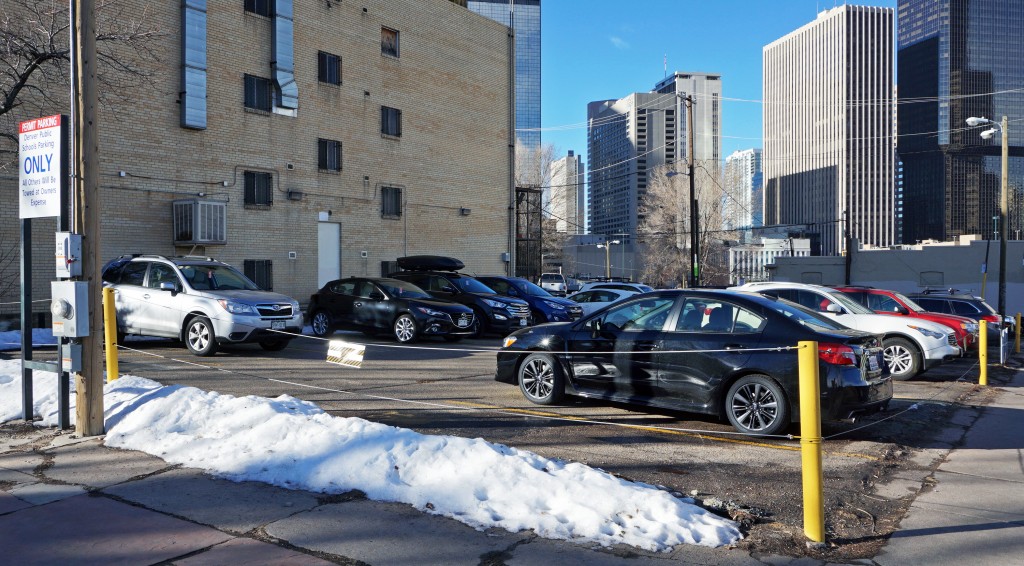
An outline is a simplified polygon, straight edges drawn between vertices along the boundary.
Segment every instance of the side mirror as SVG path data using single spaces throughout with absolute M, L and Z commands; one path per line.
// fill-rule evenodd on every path
M 894 312 L 895 312 L 902 315 L 906 315 L 909 313 L 908 309 L 907 309 L 900 305 L 898 305 L 894 308 Z
M 447 293 L 456 294 L 457 290 L 453 287 L 449 285 L 448 285 L 441 287 L 441 291 Z
M 519 295 L 518 291 L 514 288 L 510 286 L 507 290 L 507 293 L 509 296 L 518 297 Z
M 175 283 L 166 281 L 160 283 L 159 288 L 162 291 L 168 291 L 173 294 L 179 291 L 178 287 Z
M 369 298 L 372 300 L 380 301 L 385 300 L 385 296 L 379 291 L 373 291 L 369 294 Z
M 838 304 L 834 303 L 830 303 L 826 308 L 827 312 L 840 314 L 843 313 L 843 309 Z

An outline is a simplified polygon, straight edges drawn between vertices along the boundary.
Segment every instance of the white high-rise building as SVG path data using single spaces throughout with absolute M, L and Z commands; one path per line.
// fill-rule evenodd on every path
M 743 230 L 749 232 L 751 228 L 763 226 L 763 197 L 762 152 L 759 148 L 734 151 L 725 161 L 722 225 L 722 230 Z
M 866 244 L 886 247 L 894 242 L 894 186 L 893 129 L 894 14 L 891 8 L 844 5 L 824 11 L 812 22 L 763 47 L 764 224 L 805 225 L 808 232 L 820 234 L 820 254 L 833 255 L 845 252 L 844 232 Z
M 574 154 L 574 150 L 569 150 L 565 157 L 552 161 L 550 166 L 549 185 L 546 189 L 544 197 L 546 216 L 555 220 L 557 232 L 572 234 L 583 234 L 585 219 L 583 209 L 584 203 L 583 199 L 584 193 L 583 165 L 580 156 Z

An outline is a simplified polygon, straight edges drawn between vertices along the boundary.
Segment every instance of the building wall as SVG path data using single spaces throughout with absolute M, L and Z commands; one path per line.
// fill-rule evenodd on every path
M 573 234 L 582 234 L 584 230 L 584 223 L 583 212 L 580 206 L 583 189 L 583 169 L 580 157 L 569 149 L 568 156 L 552 161 L 549 178 L 549 186 L 545 188 L 546 216 L 554 220 L 558 232 Z
M 843 5 L 820 13 L 817 19 L 763 48 L 765 224 L 805 224 L 822 233 L 823 254 L 839 254 L 844 248 L 843 232 L 848 228 L 852 235 L 864 242 L 882 247 L 893 243 L 894 162 L 892 153 L 893 31 L 892 9 Z
M 210 1 L 207 22 L 207 128 L 198 131 L 179 126 L 182 17 L 180 3 L 124 2 L 127 17 L 139 18 L 165 32 L 151 43 L 162 61 L 153 70 L 153 84 L 100 107 L 99 135 L 102 256 L 107 259 L 126 253 L 205 254 L 239 266 L 247 259 L 272 259 L 274 289 L 305 301 L 317 287 L 318 219 L 324 215 L 341 227 L 341 275 L 380 275 L 381 263 L 403 255 L 437 254 L 458 256 L 472 272 L 505 272 L 502 253 L 509 251 L 509 54 L 506 28 L 446 0 L 369 0 L 365 2 L 297 2 L 294 11 L 294 59 L 299 101 L 295 116 L 246 110 L 243 103 L 243 75 L 271 78 L 273 19 L 245 12 L 242 2 Z M 172 243 L 171 201 L 198 195 L 227 202 L 227 245 L 176 248 Z M 48 297 L 53 264 L 51 221 L 35 221 L 35 297 Z M 273 173 L 273 204 L 266 208 L 243 205 L 243 173 L 246 169 Z M 329 173 L 318 169 L 318 138 L 342 141 L 342 171 Z M 342 81 L 339 86 L 318 81 L 318 50 L 342 57 Z M 1 206 L 0 240 L 6 247 L 17 243 L 17 202 L 8 198 Z M 381 187 L 401 187 L 404 204 L 401 218 L 382 218 Z M 401 137 L 381 135 L 381 105 L 402 110 Z M 381 54 L 381 26 L 399 31 L 399 58 Z M 0 172 L 1 193 L 14 196 L 17 177 Z M 302 193 L 301 200 L 288 200 L 287 192 Z
M 746 229 L 763 226 L 763 201 L 762 197 L 763 185 L 762 152 L 759 148 L 734 151 L 725 161 L 722 225 L 722 230 Z
M 687 96 L 693 96 L 694 148 L 695 167 L 699 167 L 698 171 L 707 170 L 716 182 L 719 177 L 718 173 L 722 162 L 721 133 L 722 117 L 721 107 L 722 87 L 721 75 L 717 74 L 682 72 L 676 72 L 671 76 L 657 83 L 653 90 L 660 93 L 671 93 L 680 95 L 676 101 L 678 123 L 676 144 L 678 157 L 684 162 L 687 158 L 689 138 L 687 108 L 683 98 Z

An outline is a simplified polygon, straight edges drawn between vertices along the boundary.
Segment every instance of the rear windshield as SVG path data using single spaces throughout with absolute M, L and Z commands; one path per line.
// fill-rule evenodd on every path
M 456 277 L 451 279 L 462 291 L 470 293 L 487 294 L 497 294 L 494 290 L 475 279 L 468 277 Z
M 405 281 L 393 280 L 383 281 L 378 283 L 390 296 L 398 298 L 411 299 L 427 299 L 431 296 L 414 284 Z
M 791 319 L 803 325 L 818 330 L 832 331 L 837 330 L 847 330 L 847 327 L 843 325 L 831 318 L 822 315 L 798 304 L 780 298 L 768 307 Z
M 543 282 L 564 282 L 563 276 L 559 274 L 542 274 L 540 280 Z

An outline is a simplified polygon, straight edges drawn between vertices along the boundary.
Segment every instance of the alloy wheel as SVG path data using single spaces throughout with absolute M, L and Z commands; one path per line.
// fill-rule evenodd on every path
M 554 371 L 550 363 L 541 358 L 533 358 L 525 362 L 522 372 L 522 384 L 524 392 L 531 397 L 537 399 L 543 399 L 550 396 L 554 386 Z
M 749 430 L 754 431 L 762 431 L 771 427 L 779 417 L 779 400 L 769 388 L 759 383 L 747 383 L 737 390 L 731 400 L 731 410 L 736 421 Z
M 323 336 L 327 335 L 330 327 L 328 315 L 323 310 L 315 313 L 311 322 L 311 326 L 313 331 L 316 336 Z

